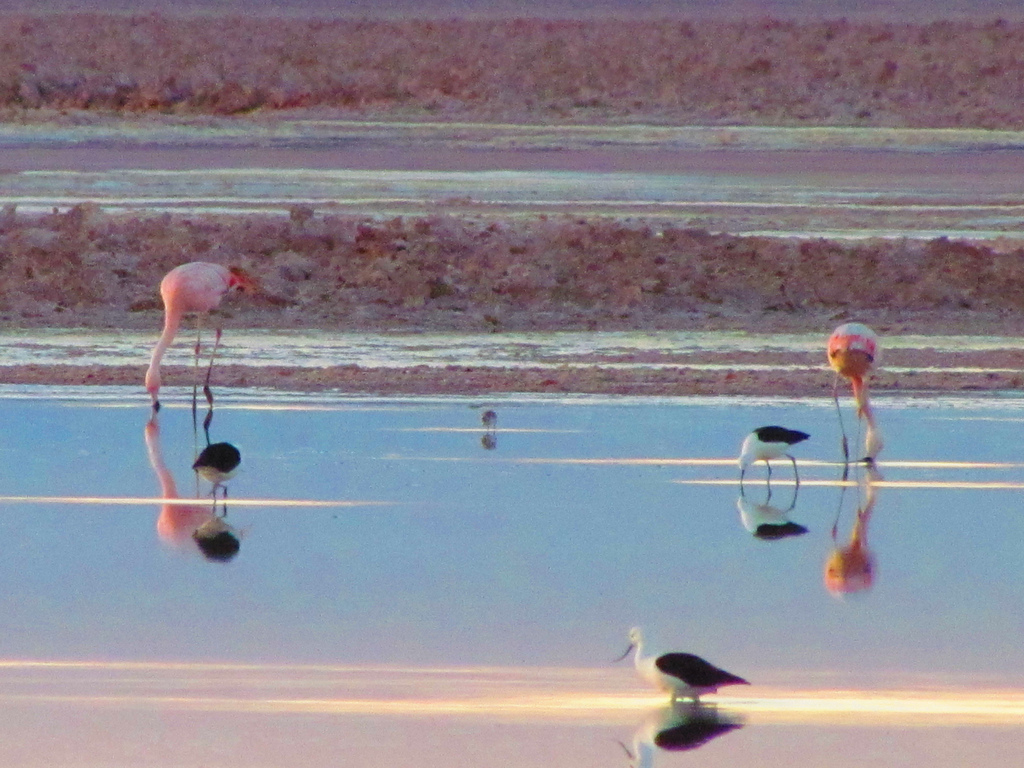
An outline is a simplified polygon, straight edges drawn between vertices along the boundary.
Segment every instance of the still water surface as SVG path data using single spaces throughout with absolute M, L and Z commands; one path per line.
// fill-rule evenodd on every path
M 295 765 L 443 766 L 812 765 L 1008 765 L 1020 763 L 1024 710 L 1022 461 L 1017 449 L 1024 413 L 1021 397 L 878 399 L 877 407 L 887 443 L 875 485 L 858 469 L 853 486 L 839 486 L 838 433 L 832 401 L 815 399 L 523 397 L 390 399 L 266 394 L 240 390 L 221 391 L 209 437 L 241 448 L 242 470 L 229 481 L 226 522 L 241 539 L 239 554 L 225 563 L 203 558 L 190 532 L 211 515 L 210 483 L 197 480 L 190 467 L 203 440 L 180 393 L 172 393 L 156 427 L 134 389 L 4 388 L 0 394 L 0 524 L 5 542 L 0 707 L 0 761 L 7 765 Z M 661 696 L 637 680 L 627 664 L 613 665 L 633 624 L 642 624 L 663 650 L 691 650 L 753 682 L 724 692 L 696 720 L 724 727 L 704 746 L 676 753 L 652 746 L 649 737 L 668 726 Z M 734 458 L 746 432 L 771 422 L 811 432 L 797 451 L 803 483 L 794 502 L 789 463 L 777 465 L 769 501 L 760 465 L 740 492 Z M 772 541 L 751 535 L 751 515 L 766 501 L 808 532 Z M 872 569 L 849 577 L 843 598 L 825 574 L 838 549 Z M 485 408 L 499 414 L 494 430 L 480 425 Z
M 351 332 L 230 329 L 225 335 L 218 360 L 231 363 L 243 360 L 248 367 L 283 366 L 302 368 L 323 368 L 341 365 L 356 365 L 369 368 L 443 367 L 447 366 L 555 368 L 574 365 L 637 369 L 678 367 L 684 356 L 708 353 L 719 355 L 754 352 L 813 353 L 815 364 L 782 364 L 776 361 L 766 363 L 737 360 L 713 363 L 686 360 L 687 368 L 744 370 L 825 369 L 821 333 L 758 333 L 719 331 L 670 331 L 580 332 L 576 331 L 480 333 Z M 34 329 L 29 336 L 23 330 L 0 330 L 0 366 L 39 365 L 136 365 L 150 355 L 156 332 L 53 329 Z M 925 349 L 941 353 L 1021 350 L 1024 346 L 1024 338 L 1004 336 L 930 336 L 907 334 L 886 337 L 886 348 L 895 351 Z M 191 366 L 194 356 L 189 345 L 181 344 L 168 350 L 166 363 Z M 886 369 L 894 373 L 930 370 L 918 364 L 910 368 L 886 364 Z M 953 368 L 945 365 L 942 370 L 1017 371 L 998 368 Z
M 673 225 L 749 235 L 846 238 L 959 238 L 1018 241 L 1024 228 L 1019 180 L 1024 164 L 1024 134 L 1015 131 L 618 125 L 562 125 L 446 123 L 384 123 L 332 120 L 246 122 L 236 119 L 195 124 L 0 125 L 0 205 L 38 212 L 92 202 L 108 212 L 261 213 L 287 215 L 293 205 L 312 205 L 320 212 L 377 216 L 457 215 L 510 217 L 548 215 L 642 217 Z

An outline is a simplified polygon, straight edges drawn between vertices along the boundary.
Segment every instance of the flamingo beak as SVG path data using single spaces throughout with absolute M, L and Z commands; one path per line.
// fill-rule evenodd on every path
M 621 661 L 627 657 L 629 653 L 633 650 L 635 646 L 631 643 L 627 648 L 624 653 L 615 659 L 612 663 L 617 663 Z
M 229 267 L 232 278 L 231 287 L 237 288 L 240 292 L 255 294 L 260 292 L 260 287 L 258 282 L 253 276 L 243 269 L 239 267 Z

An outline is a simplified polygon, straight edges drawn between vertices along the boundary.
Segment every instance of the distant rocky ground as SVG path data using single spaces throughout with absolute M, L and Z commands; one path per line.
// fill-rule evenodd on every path
M 33 122 L 158 115 L 202 119 L 204 115 L 290 114 L 394 120 L 622 123 L 1024 128 L 1024 24 L 997 21 L 918 24 L 825 22 L 457 21 L 370 22 L 204 17 L 69 15 L 58 17 L 0 15 L 0 121 Z M 181 262 L 198 259 L 241 265 L 261 280 L 261 294 L 228 301 L 222 314 L 225 327 L 396 330 L 714 329 L 827 332 L 843 319 L 862 319 L 884 334 L 1024 334 L 1024 249 L 937 239 L 850 242 L 735 236 L 635 220 L 549 216 L 500 219 L 441 215 L 381 219 L 294 208 L 290 216 L 111 214 L 86 204 L 61 213 L 28 214 L 9 207 L 0 214 L 0 327 L 159 328 L 162 314 L 156 288 L 164 272 Z M 590 367 L 507 371 L 469 368 L 386 371 L 349 367 L 319 371 L 251 369 L 228 356 L 219 372 L 220 384 L 384 392 L 580 391 L 634 393 L 826 394 L 832 384 L 818 357 L 776 361 L 804 368 L 803 372 L 708 372 L 672 359 L 670 368 L 615 372 L 593 359 Z M 1017 352 L 938 354 L 923 348 L 886 358 L 918 374 L 875 376 L 875 386 L 886 389 L 970 390 L 1020 388 L 1024 361 Z M 0 367 L 0 382 L 139 383 L 145 360 L 134 367 Z M 167 383 L 190 382 L 190 370 L 167 370 Z
M 361 117 L 546 121 L 943 126 L 1019 128 L 1024 124 L 1024 23 L 956 21 L 924 24 L 750 21 L 366 21 L 72 14 L 59 16 L 0 14 L 0 119 L 27 121 L 95 114 L 196 116 L 317 109 Z M 1024 325 L 1024 251 L 940 240 L 849 243 L 721 235 L 631 221 L 545 217 L 501 220 L 440 216 L 382 221 L 294 209 L 292 217 L 109 215 L 85 205 L 66 213 L 30 216 L 7 209 L 0 217 L 0 323 L 7 325 L 147 326 L 160 314 L 155 288 L 166 269 L 191 258 L 240 263 L 262 278 L 268 294 L 230 310 L 248 325 L 381 328 L 738 327 L 749 324 L 802 328 L 853 314 L 897 327 L 905 324 L 994 330 Z
M 846 242 L 739 236 L 615 219 L 547 216 L 501 220 L 446 215 L 410 216 L 384 220 L 354 215 L 319 214 L 300 205 L 289 216 L 235 215 L 108 214 L 90 204 L 63 213 L 23 214 L 9 206 L 0 216 L 0 323 L 10 326 L 156 327 L 162 312 L 156 287 L 165 271 L 187 260 L 206 260 L 241 266 L 257 277 L 264 289 L 260 295 L 230 302 L 224 312 L 235 324 L 263 328 L 444 329 L 471 331 L 577 328 L 755 328 L 763 330 L 818 330 L 832 320 L 857 315 L 892 328 L 922 332 L 1015 332 L 1024 329 L 1024 249 L 1006 251 L 948 239 Z
M 136 114 L 223 115 L 286 110 L 326 110 L 353 117 L 508 120 L 549 122 L 614 120 L 677 124 L 817 125 L 1024 128 L 1024 23 L 997 20 L 902 23 L 827 21 L 534 20 L 370 21 L 207 16 L 180 19 L 169 15 L 21 15 L 0 13 L 0 120 L 34 120 L 55 109 Z

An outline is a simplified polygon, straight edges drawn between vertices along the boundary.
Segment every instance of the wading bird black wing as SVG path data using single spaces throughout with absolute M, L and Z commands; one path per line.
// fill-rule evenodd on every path
M 684 681 L 687 685 L 695 687 L 709 687 L 733 684 L 750 684 L 745 680 L 713 665 L 696 655 L 684 653 L 669 653 L 658 657 L 655 661 L 656 666 L 661 672 Z
M 766 443 L 784 443 L 793 445 L 809 438 L 809 434 L 801 431 L 788 429 L 780 426 L 766 426 L 754 430 L 760 440 Z

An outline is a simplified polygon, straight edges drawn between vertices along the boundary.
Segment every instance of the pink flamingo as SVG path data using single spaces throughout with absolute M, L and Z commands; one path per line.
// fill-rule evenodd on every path
M 195 364 L 198 372 L 198 360 L 201 348 L 200 338 L 204 317 L 218 306 L 223 296 L 231 290 L 257 291 L 257 284 L 245 271 L 237 267 L 229 267 L 207 262 L 189 262 L 173 269 L 161 280 L 160 291 L 165 310 L 163 331 L 153 351 L 151 361 L 145 376 L 145 386 L 152 398 L 154 411 L 160 409 L 158 396 L 161 385 L 160 364 L 166 350 L 173 341 L 184 315 L 191 312 L 197 314 L 197 339 L 195 349 Z M 209 386 L 213 362 L 223 331 L 217 327 L 214 346 L 203 391 L 212 407 L 212 397 Z
M 844 324 L 835 329 L 828 342 L 828 357 L 830 365 L 837 374 L 834 386 L 834 397 L 843 435 L 842 440 L 844 456 L 848 461 L 849 455 L 847 439 L 838 402 L 838 377 L 842 376 L 851 382 L 858 415 L 866 420 L 868 427 L 866 450 L 868 459 L 873 460 L 882 447 L 882 442 L 869 401 L 866 377 L 876 362 L 878 354 L 878 339 L 874 331 L 860 323 L 853 322 Z

